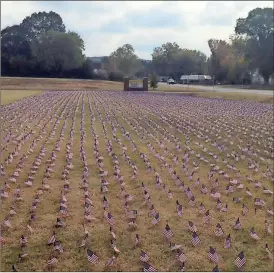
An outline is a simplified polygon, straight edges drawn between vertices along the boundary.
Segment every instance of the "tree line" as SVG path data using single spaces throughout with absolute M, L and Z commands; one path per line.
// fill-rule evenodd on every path
M 228 41 L 212 38 L 207 42 L 212 54 L 208 57 L 200 50 L 181 48 L 176 42 L 169 42 L 155 48 L 152 53 L 152 61 L 146 61 L 138 58 L 132 45 L 126 44 L 120 47 L 102 60 L 101 69 L 94 70 L 92 59 L 84 54 L 85 46 L 84 41 L 77 32 L 67 30 L 60 15 L 52 11 L 34 13 L 27 17 L 18 25 L 9 26 L 1 31 L 1 66 L 2 76 L 62 77 L 81 78 L 97 78 L 122 81 L 125 76 L 132 77 L 142 77 L 154 74 L 171 77 L 178 81 L 182 74 L 209 74 L 218 82 L 235 84 L 244 83 L 249 83 L 253 72 L 257 70 L 263 77 L 266 83 L 273 74 L 273 8 L 256 8 L 248 13 L 247 17 L 238 19 L 233 33 Z

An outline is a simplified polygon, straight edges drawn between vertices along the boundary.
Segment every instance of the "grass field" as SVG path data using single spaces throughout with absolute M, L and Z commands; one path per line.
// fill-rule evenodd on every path
M 18 100 L 20 100 L 26 97 L 35 95 L 40 93 L 43 91 L 27 90 L 1 90 L 1 105 L 10 104 L 8 103 L 14 102 Z
M 71 90 L 88 90 L 119 91 L 123 91 L 123 83 L 107 81 L 93 80 L 62 79 L 28 78 L 18 78 L 2 77 L 1 82 L 1 92 L 2 96 L 1 100 L 1 104 L 5 104 L 26 96 L 32 95 L 32 91 L 36 93 L 45 91 L 60 90 L 68 91 Z M 273 94 L 265 95 L 249 94 L 230 92 L 199 91 L 196 89 L 181 85 L 171 86 L 160 84 L 156 90 L 150 88 L 150 92 L 164 93 L 181 93 L 192 96 L 210 98 L 218 98 L 230 100 L 236 100 L 257 101 L 259 102 L 273 104 Z M 23 93 L 19 92 L 23 90 Z
M 233 262 L 242 250 L 246 258 L 245 271 L 272 271 L 273 263 L 265 249 L 265 243 L 273 252 L 273 237 L 265 231 L 265 219 L 273 227 L 273 217 L 269 213 L 273 208 L 273 195 L 264 192 L 263 186 L 273 192 L 272 174 L 273 153 L 271 133 L 272 109 L 270 105 L 243 102 L 223 101 L 187 96 L 176 96 L 149 94 L 137 95 L 132 93 L 92 91 L 58 92 L 53 91 L 40 93 L 36 98 L 27 97 L 15 105 L 9 104 L 1 108 L 2 125 L 1 144 L 2 174 L 1 185 L 2 211 L 0 220 L 2 224 L 1 251 L 2 271 L 10 271 L 13 263 L 21 271 L 142 271 L 143 263 L 139 260 L 141 249 L 150 257 L 148 262 L 159 271 L 178 271 L 182 265 L 176 258 L 163 234 L 167 221 L 173 233 L 172 242 L 181 245 L 186 258 L 185 271 L 211 271 L 215 264 L 208 259 L 209 246 L 215 248 L 219 256 L 218 265 L 221 271 L 238 271 Z M 113 229 L 116 235 L 116 245 L 120 252 L 111 266 L 105 266 L 105 262 L 113 256 L 114 251 L 111 247 L 109 225 L 104 216 L 104 194 L 108 200 L 115 223 Z M 134 198 L 128 201 L 128 211 L 137 210 L 136 229 L 129 226 L 128 213 L 125 208 L 126 193 Z M 150 204 L 145 202 L 144 186 L 154 207 L 160 216 L 160 223 L 152 225 L 153 216 L 149 216 Z M 194 247 L 191 243 L 192 234 L 188 229 L 188 221 L 192 221 L 196 226 L 201 243 Z M 53 231 L 56 231 L 56 239 L 64 249 L 62 253 L 47 245 Z M 211 189 L 219 193 L 222 206 L 228 205 L 227 213 L 216 209 L 216 197 L 211 196 Z M 109 184 L 107 193 L 101 193 L 102 180 L 99 174 L 100 168 L 107 172 L 105 179 Z M 94 251 L 100 260 L 94 265 L 87 261 L 87 249 Z M 254 213 L 254 197 L 263 199 L 265 206 Z M 209 223 L 205 223 L 205 211 L 198 213 L 201 201 L 211 216 Z M 84 223 L 89 233 L 86 248 L 79 248 L 84 236 Z M 64 215 L 60 210 L 61 191 L 67 199 Z M 221 238 L 214 235 L 217 223 L 221 224 L 224 234 Z M 224 239 L 231 233 L 232 248 L 224 249 Z M 194 207 L 185 193 L 188 186 L 195 198 Z M 176 199 L 182 204 L 183 212 L 181 217 L 176 211 Z M 234 230 L 234 223 L 239 216 L 243 230 Z M 260 240 L 251 239 L 250 230 L 254 226 Z M 84 202 L 88 203 L 88 197 L 92 202 L 89 213 L 85 214 Z M 28 240 L 24 248 L 20 248 L 20 238 L 23 234 Z M 46 263 L 53 255 L 58 261 L 50 268 Z M 55 227 L 57 216 L 64 221 L 65 227 Z M 19 264 L 17 256 L 21 253 L 29 254 Z M 115 165 L 121 176 L 118 181 L 114 175 Z M 242 216 L 242 203 L 250 210 Z M 227 194 L 226 187 L 230 183 L 234 191 Z M 136 233 L 140 239 L 140 245 L 134 246 Z M 33 207 L 34 198 L 39 198 L 37 208 Z M 66 169 L 69 174 L 62 180 L 62 172 Z M 252 198 L 246 194 L 246 186 L 251 190 Z M 12 203 L 17 215 L 10 215 Z M 160 187 L 156 187 L 156 176 L 161 180 Z M 207 188 L 208 193 L 201 193 L 202 185 Z M 172 174 L 172 169 L 180 177 L 176 180 Z M 5 219 L 10 221 L 11 229 L 5 225 Z M 50 166 L 49 177 L 42 183 Z M 236 204 L 232 198 L 243 198 Z M 17 186 L 22 191 L 15 196 Z M 88 172 L 84 173 L 84 165 L 88 166 Z M 138 173 L 133 178 L 135 165 Z M 211 168 L 213 177 L 207 176 Z M 32 227 L 33 233 L 27 228 L 28 224 Z M 65 185 L 69 185 L 69 190 L 65 192 Z M 152 171 L 148 172 L 148 166 L 152 166 Z M 19 177 L 14 176 L 17 168 Z M 255 166 L 248 169 L 248 163 Z M 32 213 L 35 217 L 29 223 Z M 54 160 L 52 152 L 57 155 Z M 228 177 L 223 176 L 221 169 Z M 70 171 L 70 163 L 74 166 Z M 83 174 L 87 181 L 83 182 Z M 256 180 L 261 182 L 260 188 Z M 9 156 L 15 151 L 14 157 Z

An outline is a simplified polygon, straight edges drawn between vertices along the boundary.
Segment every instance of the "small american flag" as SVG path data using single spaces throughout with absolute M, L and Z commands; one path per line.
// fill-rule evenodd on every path
M 58 262 L 57 258 L 53 256 L 47 261 L 47 265 L 51 266 L 52 265 Z
M 152 219 L 152 224 L 155 225 L 159 223 L 160 219 L 159 213 L 156 213 L 156 214 L 153 220 Z
M 87 251 L 87 255 L 88 261 L 94 264 L 96 264 L 98 260 L 98 256 L 95 255 L 92 251 L 88 249 Z
M 224 248 L 226 248 L 226 249 L 231 247 L 231 238 L 230 233 L 226 238 L 224 244 Z
M 150 196 L 146 190 L 144 192 L 144 196 L 145 200 L 147 200 L 151 197 Z
M 249 210 L 245 205 L 244 203 L 242 206 L 242 214 L 243 216 L 247 214 Z
M 192 221 L 189 221 L 188 223 L 188 227 L 191 232 L 197 232 L 197 228 L 196 227 Z
M 216 207 L 219 211 L 222 207 L 222 203 L 218 197 Z
M 186 190 L 186 194 L 188 198 L 191 198 L 192 196 L 192 194 L 190 189 L 189 186 Z
M 177 201 L 177 212 L 178 216 L 182 216 L 183 212 L 183 208 L 181 204 Z
M 53 230 L 53 234 L 48 241 L 48 245 L 54 244 L 55 240 L 56 240 L 56 236 L 54 231 Z
M 103 204 L 104 208 L 109 208 L 109 203 L 106 197 L 104 195 L 103 200 Z
M 149 260 L 149 256 L 143 251 L 141 251 L 140 256 L 140 260 L 143 262 L 147 262 Z
M 170 240 L 173 235 L 173 233 L 168 224 L 166 224 L 166 226 L 163 232 L 163 234 L 167 240 Z
M 199 237 L 196 232 L 193 232 L 191 242 L 193 245 L 194 246 L 195 246 L 199 244 L 201 242 Z
M 206 209 L 203 203 L 201 203 L 199 207 L 199 211 L 200 213 L 204 213 L 206 210 Z
M 241 225 L 239 218 L 238 217 L 234 226 L 234 229 L 239 230 L 242 228 Z
M 182 263 L 184 263 L 186 261 L 186 257 L 184 253 L 183 254 L 182 250 L 178 249 L 176 256 L 177 259 Z
M 204 223 L 208 223 L 210 220 L 209 210 L 207 210 L 204 217 L 203 221 Z
M 26 238 L 22 235 L 20 239 L 20 243 L 21 247 L 22 247 L 26 246 L 27 242 L 28 242 Z
M 195 206 L 195 198 L 196 197 L 192 196 L 189 201 L 188 204 L 191 206 Z
M 105 216 L 106 219 L 108 223 L 112 226 L 115 224 L 114 218 L 112 216 L 110 212 L 107 212 Z
M 157 270 L 151 265 L 147 263 L 146 262 L 143 268 L 143 272 L 157 272 Z
M 262 202 L 260 198 L 255 198 L 254 201 L 254 205 L 257 206 L 262 206 Z
M 224 233 L 220 224 L 218 223 L 215 230 L 215 235 L 218 237 L 220 237 L 224 235 Z
M 217 253 L 214 248 L 213 249 L 210 245 L 209 254 L 208 252 L 209 258 L 210 260 L 217 264 L 219 261 L 219 257 Z
M 243 252 L 241 252 L 235 260 L 234 263 L 235 264 L 237 268 L 239 268 L 243 267 L 243 266 L 246 262 L 246 260 Z
M 153 216 L 154 217 L 155 217 L 157 213 L 156 212 L 154 208 L 154 204 L 153 206 L 152 204 L 149 212 L 149 215 Z

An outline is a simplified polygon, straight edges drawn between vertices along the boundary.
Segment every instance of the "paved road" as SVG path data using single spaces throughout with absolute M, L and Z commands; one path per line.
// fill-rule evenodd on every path
M 234 88 L 229 88 L 222 86 L 214 86 L 214 89 L 213 86 L 192 85 L 189 85 L 189 88 L 197 89 L 198 90 L 213 91 L 213 90 L 217 92 L 236 92 L 254 94 L 269 95 L 273 95 L 273 91 L 269 90 L 256 90 L 252 89 Z M 186 85 L 177 84 L 173 85 L 177 90 L 178 86 L 183 86 L 181 87 L 187 88 L 187 85 Z M 166 85 L 166 83 L 160 83 L 158 84 L 165 85 Z M 171 85 L 170 85 L 171 87 L 173 86 Z

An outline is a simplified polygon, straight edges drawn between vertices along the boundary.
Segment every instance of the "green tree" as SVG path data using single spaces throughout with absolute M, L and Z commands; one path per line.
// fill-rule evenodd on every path
M 20 25 L 14 25 L 10 27 L 7 27 L 1 31 L 1 71 L 4 75 L 9 73 L 12 75 L 16 75 L 22 73 L 23 75 L 27 72 L 30 65 L 31 55 L 31 51 L 29 43 L 25 40 L 26 32 Z
M 64 33 L 51 30 L 40 36 L 38 40 L 35 40 L 32 44 L 32 49 L 33 55 L 36 59 L 39 65 L 46 71 L 51 72 L 56 75 L 61 76 L 64 71 L 74 69 L 79 67 L 83 65 L 84 60 L 84 56 L 82 52 L 82 42 L 76 35 L 69 33 Z
M 159 47 L 154 48 L 152 55 L 152 62 L 154 70 L 160 75 L 166 76 L 170 76 L 176 79 L 180 78 L 181 74 L 188 74 L 192 73 L 203 74 L 205 69 L 206 63 L 206 59 L 207 61 L 206 55 L 199 51 L 195 50 L 184 49 L 180 48 L 177 43 L 167 43 Z
M 156 73 L 155 72 L 153 73 L 152 74 L 150 78 L 150 87 L 152 87 L 154 91 L 158 86 L 158 78 Z
M 51 30 L 57 31 L 60 32 L 66 32 L 66 29 L 62 19 L 60 15 L 52 11 L 48 12 L 42 12 L 34 13 L 24 19 L 20 25 L 20 27 L 25 29 L 26 31 L 26 40 L 30 42 L 34 40 L 35 39 L 39 39 L 39 37 L 43 37 L 41 35 Z
M 235 32 L 237 34 L 247 38 L 246 56 L 250 61 L 250 67 L 254 69 L 258 68 L 260 73 L 264 77 L 266 84 L 268 81 L 270 76 L 273 72 L 273 37 L 274 33 L 273 20 L 273 8 L 257 8 L 250 11 L 246 18 L 239 18 L 236 23 Z
M 135 53 L 135 51 L 131 44 L 126 44 L 121 47 L 120 47 L 110 55 L 108 59 L 108 64 L 113 68 L 108 72 L 121 72 L 126 76 L 131 77 L 142 67 L 142 63 L 141 61 Z

